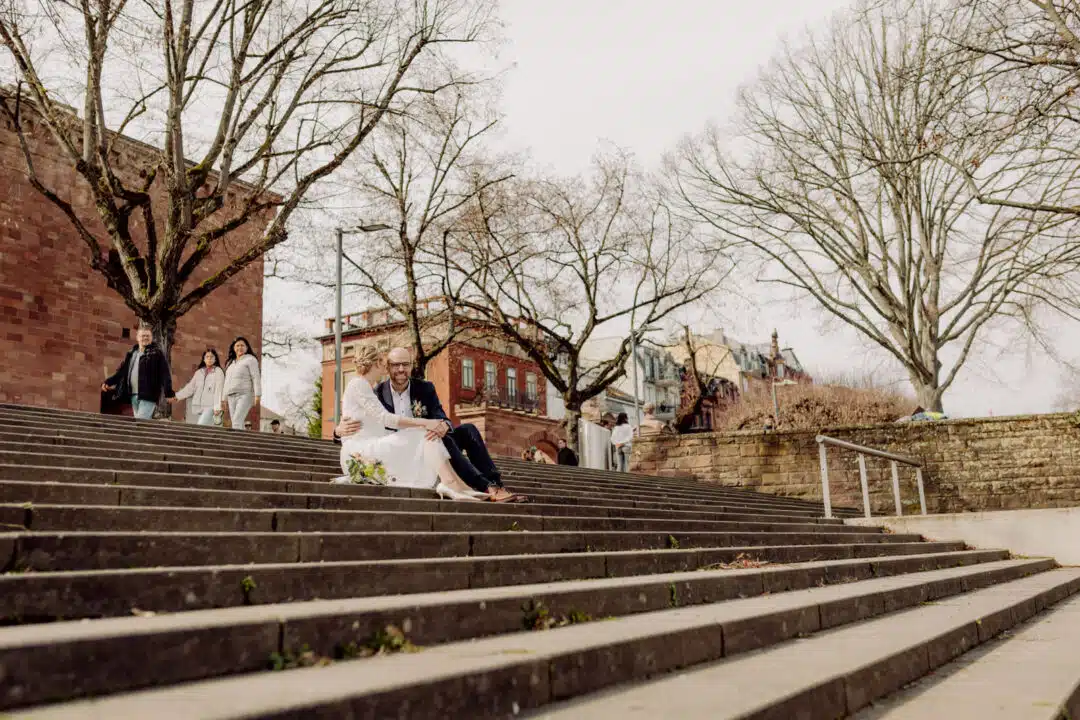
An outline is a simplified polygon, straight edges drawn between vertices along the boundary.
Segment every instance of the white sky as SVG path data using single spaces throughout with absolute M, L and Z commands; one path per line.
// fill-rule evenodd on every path
M 817 27 L 850 4 L 844 0 L 770 0 L 750 3 L 731 0 L 572 0 L 501 0 L 507 39 L 492 67 L 509 67 L 504 79 L 501 108 L 505 116 L 500 144 L 528 152 L 536 163 L 567 174 L 583 171 L 601 142 L 608 141 L 634 152 L 641 165 L 651 169 L 684 134 L 700 132 L 709 121 L 725 121 L 733 113 L 735 93 L 771 58 L 785 36 L 795 38 L 807 27 Z M 778 300 L 770 289 L 748 284 L 741 291 L 756 307 L 732 302 L 723 317 L 703 321 L 703 332 L 719 325 L 744 342 L 766 342 L 773 328 L 778 328 L 782 344 L 793 347 L 804 365 L 814 374 L 890 373 L 883 351 L 869 347 L 835 323 L 825 323 L 812 305 L 799 308 Z M 953 416 L 996 415 L 1049 411 L 1059 391 L 1059 371 L 1042 353 L 1002 340 L 1005 350 L 989 348 L 970 361 L 945 399 L 946 409 Z M 312 361 L 296 359 L 288 369 L 267 362 L 268 399 L 295 383 Z M 1080 355 L 1080 328 L 1069 323 L 1056 334 L 1059 349 L 1074 358 Z M 266 294 L 268 319 L 284 310 L 282 294 L 271 283 Z

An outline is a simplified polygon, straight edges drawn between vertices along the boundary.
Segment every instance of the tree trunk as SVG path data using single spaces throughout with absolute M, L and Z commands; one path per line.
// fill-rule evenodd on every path
M 567 446 L 575 452 L 580 459 L 581 455 L 580 450 L 580 424 L 581 412 L 580 407 L 575 407 L 564 399 L 566 407 L 564 420 Z
M 943 412 L 943 389 L 936 386 L 936 383 L 927 383 L 912 375 L 911 381 L 916 393 L 916 400 L 919 406 L 928 411 L 937 412 Z
M 172 316 L 157 316 L 149 315 L 140 319 L 140 321 L 149 324 L 153 333 L 153 339 L 165 357 L 171 376 L 173 366 L 171 355 L 171 351 L 175 340 L 176 324 L 177 319 Z M 159 418 L 171 417 L 172 413 L 171 406 L 167 404 L 163 395 L 158 401 L 154 417 Z M 178 380 L 174 375 L 172 379 L 174 383 Z

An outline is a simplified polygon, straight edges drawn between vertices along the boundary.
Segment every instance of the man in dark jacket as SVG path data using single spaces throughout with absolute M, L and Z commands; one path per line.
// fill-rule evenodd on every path
M 146 324 L 140 324 L 136 334 L 137 344 L 129 351 L 115 374 L 105 380 L 102 386 L 102 392 L 111 392 L 121 401 L 130 399 L 134 416 L 139 419 L 152 419 L 154 410 L 163 395 L 167 399 L 174 397 L 170 371 L 168 362 L 159 346 L 153 342 L 152 330 Z
M 568 447 L 566 440 L 560 438 L 558 441 L 557 464 L 569 466 L 579 466 L 579 461 L 575 452 Z

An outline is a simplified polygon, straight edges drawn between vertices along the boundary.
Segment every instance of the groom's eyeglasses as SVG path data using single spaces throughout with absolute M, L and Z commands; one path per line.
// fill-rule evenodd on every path
M 389 368 L 395 368 L 406 369 L 411 366 L 411 362 L 400 362 L 398 363 L 389 363 Z

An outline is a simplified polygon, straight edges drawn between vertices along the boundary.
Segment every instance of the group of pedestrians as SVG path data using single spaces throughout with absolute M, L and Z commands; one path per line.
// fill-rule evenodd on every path
M 169 363 L 148 325 L 141 324 L 136 333 L 136 344 L 126 355 L 116 372 L 103 382 L 101 389 L 120 402 L 130 402 L 135 418 L 152 419 L 158 403 L 164 398 L 169 406 L 186 399 L 186 422 L 201 425 L 223 425 L 226 409 L 232 428 L 243 429 L 251 408 L 259 405 L 261 394 L 261 372 L 250 342 L 242 336 L 235 339 L 230 346 L 224 367 L 215 348 L 206 348 L 191 378 L 180 390 L 174 392 Z

